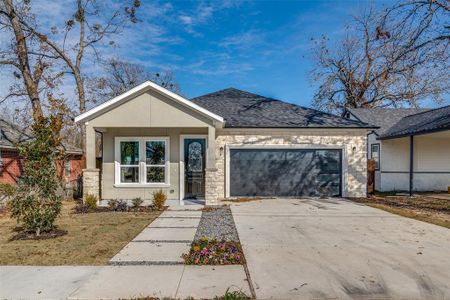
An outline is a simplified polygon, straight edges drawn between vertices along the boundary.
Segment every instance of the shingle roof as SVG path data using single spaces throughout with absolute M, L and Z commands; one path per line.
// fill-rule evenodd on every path
M 25 141 L 31 138 L 30 133 L 26 130 L 22 129 L 19 127 L 3 119 L 0 119 L 0 147 L 9 148 L 13 148 L 17 143 Z
M 15 148 L 18 143 L 27 141 L 33 138 L 30 130 L 26 128 L 24 129 L 14 124 L 3 119 L 0 119 L 0 148 Z M 63 143 L 63 147 L 66 153 L 71 154 L 82 154 L 82 149 L 65 143 Z
M 401 120 L 394 125 L 382 135 L 379 137 L 382 139 L 386 139 L 427 133 L 446 130 L 450 130 L 450 105 L 436 109 L 430 110 L 402 118 Z
M 373 126 L 357 121 L 351 120 L 309 108 L 307 108 L 243 91 L 233 88 L 229 88 L 191 99 L 194 103 L 224 118 L 226 128 L 373 128 Z
M 383 134 L 404 117 L 422 112 L 428 111 L 430 109 L 408 108 L 347 108 L 346 110 L 348 111 L 358 119 L 363 122 L 380 127 L 375 132 L 379 135 Z

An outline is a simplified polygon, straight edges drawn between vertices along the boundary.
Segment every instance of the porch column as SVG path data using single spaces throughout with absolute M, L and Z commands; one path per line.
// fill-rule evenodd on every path
M 413 195 L 414 183 L 413 184 L 414 176 L 414 136 L 411 135 L 410 138 L 410 157 L 409 176 L 409 193 L 410 197 Z
M 100 171 L 96 167 L 96 134 L 94 128 L 88 124 L 86 124 L 86 138 L 85 143 L 86 147 L 86 151 L 85 155 L 86 159 L 86 169 L 83 169 L 83 200 L 88 195 L 94 195 L 99 201 L 100 193 Z
M 205 172 L 205 199 L 207 205 L 214 205 L 218 204 L 219 192 L 219 188 L 220 184 L 217 180 L 216 155 L 216 138 L 215 127 L 209 125 L 208 129 L 207 152 L 207 156 Z

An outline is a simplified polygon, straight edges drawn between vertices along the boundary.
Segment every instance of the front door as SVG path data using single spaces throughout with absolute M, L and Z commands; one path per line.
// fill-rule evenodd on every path
M 185 199 L 191 199 L 204 198 L 205 194 L 205 162 L 206 140 L 203 138 L 185 138 L 184 141 L 184 154 L 185 176 L 184 182 L 185 188 Z

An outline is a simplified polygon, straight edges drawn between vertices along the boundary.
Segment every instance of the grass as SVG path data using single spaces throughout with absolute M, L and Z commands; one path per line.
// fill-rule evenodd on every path
M 450 229 L 450 203 L 448 200 L 425 197 L 415 197 L 415 198 L 395 196 L 396 197 L 384 197 L 377 195 L 379 196 L 365 198 L 353 199 L 354 201 L 368 205 L 391 213 L 410 218 L 426 222 L 448 228 Z
M 73 210 L 76 204 L 74 201 L 64 201 L 61 214 L 56 223 L 58 229 L 68 231 L 66 235 L 51 239 L 39 240 L 10 240 L 16 233 L 14 229 L 16 225 L 15 220 L 10 218 L 8 214 L 0 215 L 0 265 L 104 265 L 131 240 L 158 216 L 161 212 L 105 212 L 82 214 L 74 214 Z

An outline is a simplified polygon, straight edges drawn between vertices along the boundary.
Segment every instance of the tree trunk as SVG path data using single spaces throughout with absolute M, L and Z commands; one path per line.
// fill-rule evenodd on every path
M 39 94 L 38 85 L 35 81 L 30 70 L 29 60 L 28 55 L 28 50 L 25 37 L 20 23 L 14 9 L 13 0 L 4 0 L 5 8 L 8 15 L 9 20 L 14 32 L 15 38 L 17 44 L 16 49 L 16 54 L 19 62 L 19 66 L 23 77 L 24 84 L 31 102 L 33 113 L 34 121 L 43 116 Z

